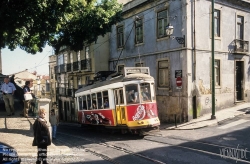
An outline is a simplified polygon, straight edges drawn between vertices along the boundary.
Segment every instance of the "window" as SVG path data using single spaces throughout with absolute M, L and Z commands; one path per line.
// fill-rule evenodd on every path
M 157 38 L 167 37 L 166 36 L 166 29 L 165 31 L 167 24 L 168 26 L 168 12 L 167 10 L 163 10 L 163 11 L 157 13 Z
M 117 70 L 119 73 L 123 73 L 122 72 L 124 68 L 124 65 L 118 65 Z
M 215 73 L 215 84 L 216 86 L 220 86 L 220 60 L 215 60 L 214 67 L 215 71 L 214 69 Z
M 83 110 L 87 110 L 87 107 L 86 96 L 81 97 L 83 98 Z
M 104 91 L 102 92 L 103 96 L 103 98 L 104 106 L 103 104 L 104 108 L 109 108 L 109 104 L 110 106 L 109 102 L 108 91 Z
M 85 84 L 88 84 L 90 79 L 90 76 L 85 76 Z
M 89 111 L 91 108 L 91 96 L 89 95 L 87 95 L 87 105 Z
M 79 97 L 78 101 L 79 103 L 79 110 L 83 110 L 82 103 L 82 97 Z
M 161 60 L 163 61 L 159 61 L 158 64 L 158 87 L 168 88 L 169 86 L 169 60 Z
M 102 96 L 101 92 L 98 92 L 97 95 L 97 104 L 99 108 L 103 108 L 102 103 L 103 105 L 102 100 Z
M 214 36 L 216 37 L 220 37 L 220 10 L 216 10 L 215 8 L 214 13 Z
M 117 26 L 117 44 L 118 48 L 122 48 L 124 44 L 124 37 L 123 26 L 119 26 L 118 28 Z
M 237 16 L 237 39 L 243 40 L 244 32 L 244 17 L 242 16 Z
M 139 103 L 139 99 L 138 86 L 137 84 L 129 84 L 131 85 L 127 85 L 125 86 L 126 96 L 127 103 L 131 104 L 131 103 L 135 104 L 133 103 Z
M 91 109 L 98 109 L 97 105 L 97 101 L 96 94 L 94 93 L 91 95 L 92 99 L 92 104 Z
M 141 95 L 140 96 L 142 102 L 151 102 L 151 98 L 150 85 L 149 83 L 141 83 L 140 86 Z
M 136 62 L 135 67 L 144 67 L 144 63 L 137 63 Z
M 135 44 L 143 43 L 143 22 L 141 18 L 140 20 L 136 20 L 135 23 Z

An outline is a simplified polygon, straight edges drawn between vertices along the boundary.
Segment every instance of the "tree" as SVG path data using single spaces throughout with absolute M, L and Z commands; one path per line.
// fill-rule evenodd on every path
M 93 0 L 50 0 L 0 0 L 0 48 L 4 48 L 7 47 L 12 50 L 19 46 L 22 49 L 29 53 L 35 54 L 37 52 L 42 52 L 42 50 L 46 44 L 53 45 L 57 50 L 60 45 L 68 46 L 74 49 L 80 46 L 82 42 L 93 40 L 99 35 L 104 34 L 109 31 L 109 26 L 113 23 L 121 20 L 120 16 L 121 6 L 114 0 L 105 0 L 98 4 Z M 95 23 L 93 32 L 98 32 L 95 34 L 88 34 L 87 29 L 92 26 L 89 25 L 91 19 L 91 23 Z M 85 39 L 80 39 L 81 36 Z
M 102 35 L 102 36 L 111 30 L 111 25 L 116 23 L 122 20 L 121 12 L 122 6 L 115 1 L 117 0 L 102 0 L 99 4 L 95 3 L 91 3 L 87 4 L 84 8 L 80 5 L 76 5 L 71 19 L 63 27 L 59 33 L 58 37 L 51 41 L 51 45 L 56 48 L 56 52 L 58 52 L 61 46 L 66 46 L 70 47 L 70 49 L 75 51 L 82 50 L 85 44 L 89 44 L 96 41 L 98 36 Z

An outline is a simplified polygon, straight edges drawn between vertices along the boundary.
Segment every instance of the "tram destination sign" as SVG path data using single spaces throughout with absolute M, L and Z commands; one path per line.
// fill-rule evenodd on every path
M 179 78 L 178 77 L 182 78 L 182 70 L 175 70 L 175 78 Z
M 125 72 L 125 75 L 139 73 L 145 74 L 149 74 L 149 68 L 147 67 L 126 67 L 124 68 Z

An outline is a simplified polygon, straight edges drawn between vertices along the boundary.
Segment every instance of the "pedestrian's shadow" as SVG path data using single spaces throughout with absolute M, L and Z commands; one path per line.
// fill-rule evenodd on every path
M 10 117 L 6 117 L 1 115 L 0 118 L 0 120 L 3 120 L 3 123 L 4 127 L 0 127 L 0 133 L 6 133 L 21 134 L 26 136 L 33 137 L 33 125 L 32 120 L 34 120 L 34 118 L 22 118 L 20 117 L 16 118 Z M 27 122 L 28 122 L 29 126 L 28 128 L 23 127 L 22 125 L 24 121 Z M 26 125 L 28 124 L 26 123 L 25 123 Z M 11 126 L 8 125 L 12 124 L 11 125 Z M 20 124 L 21 122 L 21 126 Z M 21 119 L 18 119 L 19 118 Z

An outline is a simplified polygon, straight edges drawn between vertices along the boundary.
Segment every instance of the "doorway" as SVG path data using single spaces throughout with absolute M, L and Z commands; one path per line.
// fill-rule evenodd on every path
M 236 61 L 235 71 L 236 73 L 236 87 L 235 85 L 236 89 L 236 101 L 242 101 L 244 96 L 243 97 L 244 93 L 244 80 L 243 82 L 244 78 L 244 61 Z
M 116 120 L 118 125 L 122 125 L 126 124 L 126 119 L 127 121 L 126 116 L 125 110 L 124 99 L 123 88 L 119 88 L 114 90 L 114 95 L 116 110 Z

